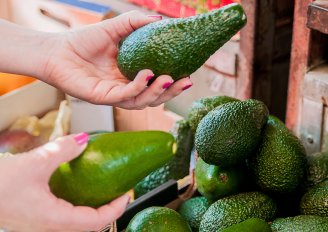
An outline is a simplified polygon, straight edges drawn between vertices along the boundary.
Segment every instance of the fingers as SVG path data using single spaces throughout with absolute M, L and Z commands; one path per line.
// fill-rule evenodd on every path
M 107 20 L 104 21 L 105 29 L 109 31 L 111 27 L 111 31 L 112 30 L 114 29 L 116 33 L 111 33 L 112 37 L 115 42 L 119 42 L 120 40 L 124 38 L 137 29 L 145 25 L 158 20 L 162 19 L 162 17 L 160 16 L 148 16 L 138 11 L 132 11 L 125 13 L 118 16 L 114 18 Z
M 128 195 L 124 195 L 114 200 L 108 204 L 96 209 L 84 206 L 76 206 L 74 207 L 69 204 L 63 204 L 60 213 L 57 217 L 58 224 L 65 225 L 69 229 L 79 231 L 97 231 L 116 220 L 123 214 L 128 203 L 130 198 Z
M 157 78 L 156 79 L 150 86 L 141 93 L 131 100 L 131 102 L 133 109 L 142 109 L 144 108 L 155 101 L 172 85 L 174 81 L 173 80 L 170 76 L 166 75 L 162 75 Z
M 170 100 L 176 96 L 180 94 L 184 91 L 190 88 L 193 84 L 190 79 L 189 77 L 178 80 L 177 82 L 176 82 L 167 90 L 157 99 L 148 106 L 154 107 L 159 105 L 165 102 Z
M 41 161 L 42 163 L 40 167 L 44 168 L 49 175 L 48 178 L 54 172 L 61 163 L 67 162 L 75 158 L 82 153 L 86 146 L 88 141 L 88 134 L 82 132 L 81 134 L 66 136 L 58 139 L 54 141 L 48 143 L 38 148 L 31 151 L 30 156 L 33 161 Z

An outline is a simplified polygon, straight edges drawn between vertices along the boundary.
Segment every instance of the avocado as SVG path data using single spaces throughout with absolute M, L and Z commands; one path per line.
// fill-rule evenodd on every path
M 80 156 L 69 162 L 63 163 L 53 174 L 50 179 L 49 185 L 52 192 L 58 197 L 70 202 L 74 205 L 82 205 L 94 207 L 98 207 L 125 193 L 143 178 L 156 169 L 166 163 L 169 159 L 173 157 L 175 150 L 175 138 L 169 133 L 161 131 L 136 131 L 134 132 L 116 132 L 91 135 L 87 147 Z
M 310 187 L 315 185 L 323 181 L 328 178 L 328 152 L 319 152 L 314 154 L 307 156 L 307 162 L 308 166 L 307 171 L 307 187 Z
M 150 207 L 141 211 L 134 216 L 129 223 L 125 231 L 126 232 L 184 232 L 192 232 L 187 222 L 175 211 L 169 208 L 163 207 Z
M 203 215 L 209 207 L 210 206 L 210 202 L 204 197 L 195 197 L 190 199 L 189 199 L 181 204 L 178 211 L 183 218 L 185 219 L 190 226 L 193 232 L 198 232 L 200 223 Z
M 262 129 L 267 120 L 268 110 L 264 103 L 253 99 L 243 101 L 226 103 L 210 111 L 200 122 L 197 128 L 195 138 L 195 147 L 199 155 L 206 163 L 216 165 L 222 167 L 230 167 L 245 162 L 245 159 L 252 155 L 258 147 L 261 137 Z
M 250 159 L 249 164 L 251 170 L 258 185 L 263 191 L 276 194 L 289 194 L 300 190 L 305 180 L 306 164 L 306 155 L 304 147 L 298 138 L 290 132 L 280 120 L 274 116 L 270 115 L 264 130 L 263 137 L 257 153 Z
M 176 122 L 170 132 L 175 137 L 177 146 L 177 150 L 175 156 L 163 166 L 156 170 L 151 173 L 139 182 L 134 188 L 135 197 L 137 198 L 154 189 L 165 183 L 171 179 L 178 180 L 183 178 L 189 174 L 191 152 L 193 148 L 193 144 L 194 138 L 189 125 L 188 121 L 183 119 Z
M 205 232 L 222 231 L 223 229 L 251 218 L 259 218 L 267 221 L 271 220 L 275 217 L 276 211 L 276 204 L 271 198 L 264 194 L 260 192 L 245 192 L 223 198 L 218 200 L 210 206 L 203 216 L 200 226 L 200 232 Z
M 221 231 L 224 232 L 272 232 L 268 223 L 262 219 L 256 218 L 251 218 L 244 221 L 229 227 Z
M 321 216 L 305 215 L 299 215 L 299 216 L 284 218 L 279 218 L 273 221 L 271 225 L 272 232 L 327 232 L 328 230 L 328 218 L 320 217 Z
M 196 183 L 198 192 L 212 202 L 213 202 L 223 197 L 234 194 L 241 190 L 246 179 L 247 174 L 245 168 L 240 167 L 222 168 L 218 166 L 205 163 L 199 156 L 196 163 L 195 173 Z
M 172 76 L 173 80 L 177 80 L 189 76 L 205 63 L 206 60 L 222 46 L 246 24 L 246 16 L 240 4 L 230 4 L 216 10 L 187 18 L 176 18 L 166 19 L 151 23 L 138 29 L 132 33 L 122 42 L 118 52 L 117 63 L 120 70 L 128 79 L 133 80 L 138 72 L 144 69 L 151 69 L 156 77 L 163 74 Z
M 240 100 L 227 96 L 216 96 L 212 97 L 207 97 L 201 98 L 193 102 L 190 109 L 188 113 L 187 119 L 189 122 L 192 132 L 195 133 L 198 125 L 202 118 L 209 112 L 215 108 L 221 105 L 226 103 L 235 101 L 239 101 Z
M 302 198 L 300 205 L 300 211 L 302 214 L 309 215 L 316 215 L 326 217 L 328 217 L 328 180 L 326 180 L 313 187 L 306 193 L 304 195 Z

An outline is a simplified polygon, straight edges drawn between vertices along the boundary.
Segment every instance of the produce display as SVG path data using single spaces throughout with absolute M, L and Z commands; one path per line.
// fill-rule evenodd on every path
M 208 232 L 253 231 L 301 232 L 306 231 L 328 231 L 328 202 L 327 153 L 317 153 L 307 159 L 304 147 L 299 139 L 277 118 L 269 114 L 267 107 L 260 101 L 252 99 L 242 101 L 224 96 L 216 96 L 197 100 L 191 105 L 188 117 L 183 121 L 187 123 L 189 119 L 194 120 L 190 124 L 197 122 L 196 133 L 191 134 L 195 141 L 195 147 L 198 155 L 195 167 L 195 178 L 197 191 L 193 197 L 185 201 L 175 209 L 189 225 L 192 231 Z M 158 231 L 151 226 L 147 224 L 147 231 Z M 218 102 L 226 102 L 213 107 L 213 101 Z M 173 231 L 167 227 L 160 231 Z M 139 224 L 143 223 L 144 219 L 140 219 Z M 180 231 L 189 231 L 189 229 L 179 230 Z M 208 108 L 204 105 L 209 104 Z M 199 116 L 195 115 L 199 112 Z
M 154 73 L 156 77 L 163 74 L 170 75 L 175 80 L 190 76 L 194 72 L 205 63 L 205 61 L 221 47 L 245 25 L 247 20 L 243 9 L 240 4 L 230 4 L 219 9 L 206 13 L 187 18 L 166 19 L 155 22 L 138 29 L 127 37 L 120 46 L 117 60 L 118 66 L 122 73 L 132 81 L 139 71 L 145 69 L 151 69 Z

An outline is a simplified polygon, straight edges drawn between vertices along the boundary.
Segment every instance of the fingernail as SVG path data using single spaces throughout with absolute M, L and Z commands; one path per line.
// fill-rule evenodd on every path
M 187 85 L 186 86 L 181 89 L 184 90 L 185 90 L 191 87 L 193 85 L 191 84 Z
M 164 84 L 162 88 L 165 89 L 169 88 L 172 84 L 174 82 L 168 82 Z
M 84 133 L 80 133 L 74 136 L 75 141 L 80 145 L 82 145 L 88 142 L 89 138 L 89 135 L 88 134 L 83 132 Z
M 154 76 L 154 74 L 150 74 L 152 75 L 147 76 L 146 81 L 147 81 L 151 80 Z
M 160 15 L 148 15 L 148 17 L 149 17 L 161 20 L 163 17 Z

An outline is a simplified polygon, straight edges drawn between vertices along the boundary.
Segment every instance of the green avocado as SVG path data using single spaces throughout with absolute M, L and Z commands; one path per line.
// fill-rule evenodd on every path
M 299 216 L 284 218 L 279 218 L 273 221 L 271 225 L 272 232 L 327 232 L 328 230 L 328 218 L 318 216 L 310 215 L 299 215 Z
M 163 207 L 150 207 L 141 211 L 134 216 L 129 223 L 125 231 L 126 232 L 191 232 L 190 226 L 188 224 L 181 216 L 180 214 L 173 210 L 169 208 Z
M 298 138 L 290 132 L 280 120 L 275 117 L 270 115 L 264 130 L 263 138 L 257 153 L 250 159 L 249 164 L 251 170 L 254 175 L 255 181 L 263 191 L 278 194 L 289 194 L 295 192 L 300 189 L 305 180 L 306 164 L 306 155 L 304 147 Z
M 268 223 L 262 219 L 256 218 L 251 218 L 244 221 L 229 227 L 221 231 L 224 232 L 272 232 Z
M 215 108 L 223 104 L 235 101 L 239 101 L 240 100 L 227 96 L 215 96 L 211 97 L 207 97 L 201 98 L 193 102 L 190 109 L 188 113 L 187 119 L 194 134 L 195 132 L 196 134 L 196 130 L 199 123 L 204 116 L 209 112 Z
M 137 198 L 158 187 L 166 182 L 171 179 L 178 180 L 183 178 L 189 174 L 191 152 L 193 148 L 193 144 L 194 138 L 189 125 L 188 121 L 184 120 L 178 120 L 175 124 L 171 131 L 175 138 L 176 139 L 177 149 L 175 156 L 163 166 L 156 170 L 151 173 L 139 182 L 134 188 L 135 197 Z
M 176 146 L 174 137 L 169 133 L 158 131 L 139 131 L 135 132 L 116 132 L 91 135 L 87 147 L 80 156 L 69 162 L 61 164 L 51 177 L 49 184 L 51 191 L 58 197 L 70 202 L 74 205 L 82 205 L 94 207 L 98 207 L 125 193 L 143 178 L 153 171 L 167 162 L 174 155 Z
M 199 123 L 196 131 L 195 140 L 195 147 L 199 155 L 206 163 L 216 165 L 222 167 L 227 167 L 234 166 L 241 163 L 244 163 L 246 158 L 250 157 L 256 150 L 261 140 L 262 129 L 267 120 L 268 114 L 268 110 L 264 103 L 253 99 L 248 100 L 226 103 L 210 111 Z
M 328 217 L 328 180 L 326 180 L 313 187 L 306 193 L 304 195 L 302 198 L 300 205 L 300 211 L 302 214 L 309 215 L 316 215 L 326 217 Z
M 211 205 L 208 209 L 203 216 L 200 226 L 199 232 L 206 232 L 221 231 L 228 227 L 246 220 L 252 218 L 259 218 L 268 221 L 272 220 L 275 216 L 276 212 L 276 204 L 271 198 L 264 194 L 260 192 L 245 192 L 230 196 L 220 199 Z
M 242 189 L 247 176 L 245 168 L 241 167 L 222 168 L 218 166 L 212 165 L 206 163 L 199 157 L 196 162 L 195 175 L 197 185 L 197 189 L 200 194 L 205 197 L 209 200 L 213 202 L 223 197 L 234 194 Z
M 138 72 L 144 69 L 151 69 L 154 73 L 156 77 L 160 75 L 170 75 L 175 80 L 190 76 L 194 72 L 205 63 L 206 60 L 222 46 L 246 24 L 246 16 L 240 4 L 230 4 L 216 10 L 206 13 L 187 18 L 178 18 L 166 19 L 155 22 L 138 29 L 127 37 L 122 43 L 120 47 L 117 59 L 117 63 L 120 70 L 128 79 L 133 80 Z
M 189 199 L 181 204 L 178 211 L 183 218 L 187 221 L 191 228 L 193 232 L 198 232 L 200 223 L 203 215 L 209 207 L 210 206 L 210 202 L 204 197 L 195 197 L 190 199 Z
M 328 179 L 328 152 L 320 152 L 307 156 L 308 165 L 307 172 L 307 187 L 310 187 L 315 185 L 327 179 Z

